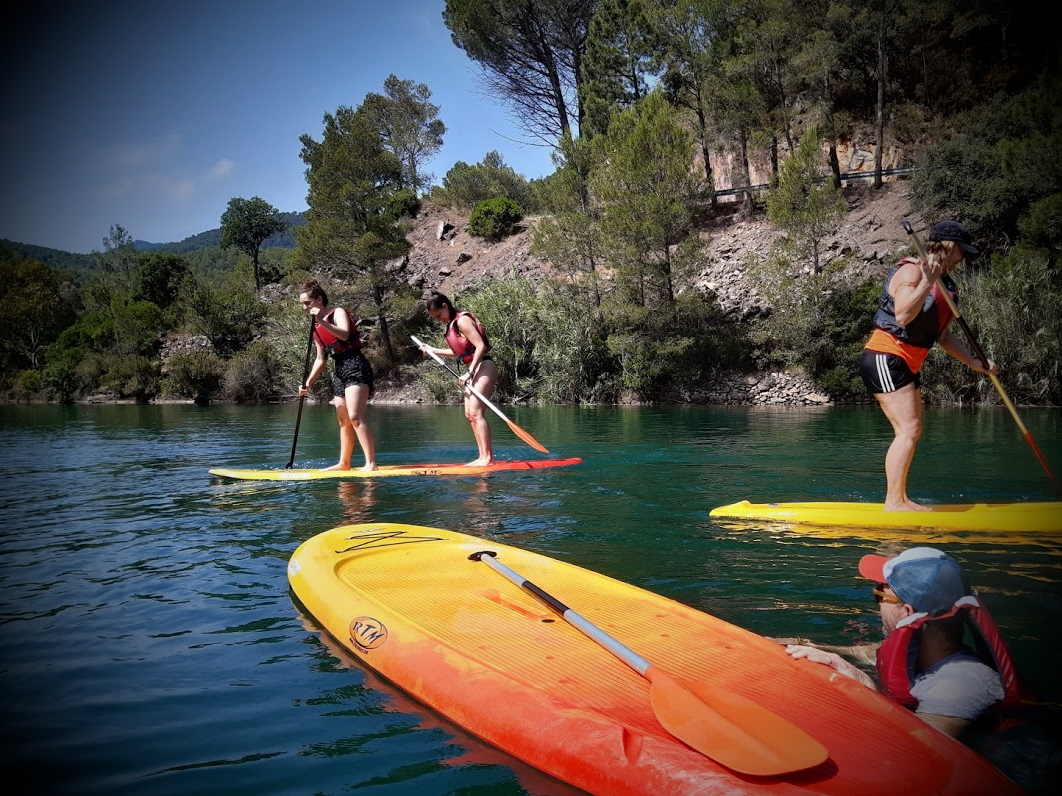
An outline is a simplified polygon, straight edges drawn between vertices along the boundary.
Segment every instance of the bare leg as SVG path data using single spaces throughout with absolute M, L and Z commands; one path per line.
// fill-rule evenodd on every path
M 889 393 L 880 393 L 875 395 L 894 430 L 894 438 L 888 450 L 885 461 L 887 488 L 885 511 L 930 511 L 927 507 L 915 503 L 909 499 L 906 492 L 908 474 L 922 430 L 923 403 L 920 391 L 911 383 L 896 391 Z
M 345 406 L 352 429 L 361 445 L 365 456 L 363 471 L 372 471 L 378 469 L 375 460 L 375 444 L 373 435 L 365 419 L 370 389 L 367 384 L 357 384 L 346 387 L 345 396 Z
M 350 420 L 347 408 L 341 398 L 335 397 L 332 402 L 336 408 L 340 437 L 340 456 L 338 464 L 325 469 L 332 470 L 349 470 L 351 466 L 351 459 L 355 442 L 355 432 Z
M 492 449 L 492 434 L 490 425 L 486 417 L 486 406 L 475 396 L 468 392 L 465 399 L 465 409 L 466 417 L 469 421 L 478 447 L 478 458 L 467 464 L 471 466 L 484 466 L 494 464 Z M 492 395 L 497 379 L 498 372 L 494 362 L 489 360 L 481 363 L 473 385 L 481 394 L 488 398 Z

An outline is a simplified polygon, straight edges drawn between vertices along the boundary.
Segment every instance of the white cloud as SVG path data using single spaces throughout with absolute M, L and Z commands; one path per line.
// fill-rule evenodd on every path
M 94 151 L 90 156 L 92 160 L 109 167 L 126 168 L 137 168 L 169 162 L 180 153 L 182 146 L 182 139 L 179 133 L 170 133 L 154 139 L 120 144 Z
M 167 203 L 185 203 L 194 196 L 199 188 L 212 181 L 221 179 L 234 172 L 236 161 L 221 157 L 208 167 L 182 164 L 183 140 L 179 133 L 170 133 L 159 137 L 102 148 L 90 153 L 90 161 L 104 178 L 97 191 L 99 198 L 108 200 L 131 199 L 145 203 L 160 201 Z
M 101 198 L 108 199 L 114 199 L 123 197 L 128 195 L 134 190 L 134 184 L 132 180 L 127 178 L 123 178 L 115 182 L 101 186 L 98 192 Z
M 236 163 L 230 159 L 222 158 L 217 161 L 207 174 L 207 179 L 214 179 L 226 176 L 234 170 Z

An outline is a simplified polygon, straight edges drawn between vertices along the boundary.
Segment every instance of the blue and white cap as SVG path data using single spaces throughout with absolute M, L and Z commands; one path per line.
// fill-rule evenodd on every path
M 868 579 L 888 584 L 895 594 L 917 611 L 936 616 L 949 610 L 957 600 L 971 592 L 960 565 L 951 556 L 935 548 L 915 546 L 892 558 L 874 555 L 863 556 L 859 565 L 859 572 Z

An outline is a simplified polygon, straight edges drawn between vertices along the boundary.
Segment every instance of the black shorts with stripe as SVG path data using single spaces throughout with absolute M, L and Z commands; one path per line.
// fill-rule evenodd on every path
M 906 361 L 898 355 L 879 352 L 867 349 L 863 351 L 860 366 L 860 374 L 868 390 L 872 395 L 893 392 L 913 382 L 917 390 L 921 387 L 920 373 L 911 371 Z
M 361 351 L 357 351 L 350 353 L 345 353 L 333 357 L 333 376 L 332 381 L 333 393 L 335 397 L 343 397 L 348 386 L 363 384 L 368 385 L 371 396 L 373 389 L 374 375 L 370 364 Z

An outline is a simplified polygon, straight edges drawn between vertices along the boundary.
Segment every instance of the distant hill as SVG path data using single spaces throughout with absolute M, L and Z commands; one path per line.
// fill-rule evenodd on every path
M 137 250 L 146 251 L 162 251 L 179 254 L 210 248 L 215 248 L 220 245 L 221 237 L 220 227 L 185 238 L 180 242 L 160 243 L 154 243 L 135 239 L 134 244 Z M 286 232 L 272 236 L 264 241 L 263 248 L 279 247 L 284 248 L 294 248 L 295 242 L 293 230 L 289 228 Z M 291 227 L 306 225 L 306 218 L 302 212 L 290 212 L 280 214 Z
M 82 277 L 88 277 L 95 273 L 96 263 L 94 254 L 79 254 L 51 248 L 22 243 L 0 238 L 0 249 L 24 258 L 36 260 L 56 270 L 72 270 Z M 221 231 L 220 228 L 196 234 L 178 242 L 156 243 L 134 239 L 134 247 L 139 251 L 162 251 L 180 255 L 220 247 Z M 303 212 L 288 212 L 280 214 L 291 227 L 286 232 L 272 236 L 263 243 L 263 248 L 294 248 L 295 242 L 293 228 L 307 224 Z
M 51 248 L 21 243 L 5 239 L 0 239 L 0 248 L 6 251 L 23 258 L 35 260 L 59 271 L 72 270 L 83 276 L 92 273 L 95 268 L 95 260 L 92 255 L 73 253 Z

